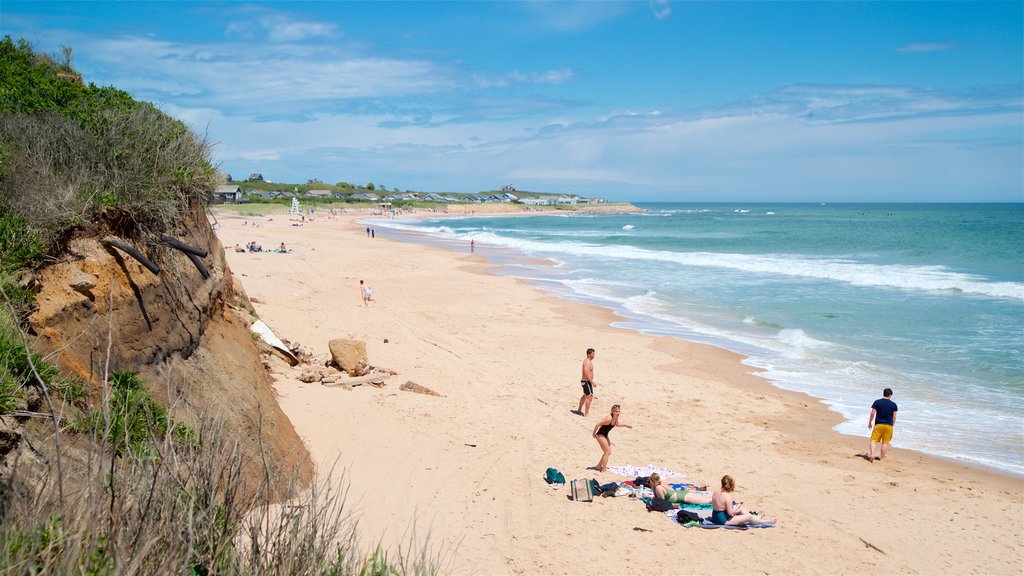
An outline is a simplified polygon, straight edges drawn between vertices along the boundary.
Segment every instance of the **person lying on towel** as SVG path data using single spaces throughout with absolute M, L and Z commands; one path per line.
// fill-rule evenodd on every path
M 673 504 L 712 504 L 712 497 L 710 494 L 699 492 L 692 490 L 676 490 L 669 488 L 661 482 L 659 473 L 652 473 L 649 478 L 649 482 L 654 492 L 654 496 L 665 500 Z

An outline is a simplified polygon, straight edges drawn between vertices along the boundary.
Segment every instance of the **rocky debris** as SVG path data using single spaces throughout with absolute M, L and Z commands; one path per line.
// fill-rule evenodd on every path
M 434 396 L 444 396 L 431 389 L 413 382 L 409 380 L 399 388 L 404 391 L 408 391 L 422 394 Z
M 328 386 L 354 387 L 366 384 L 380 388 L 384 387 L 386 380 L 395 374 L 393 371 L 375 368 L 372 373 L 361 377 L 345 377 L 340 374 L 335 377 L 326 377 L 321 380 L 321 384 Z
M 12 415 L 4 415 L 0 417 L 0 455 L 5 455 L 12 451 L 18 444 L 21 438 L 21 426 Z
M 365 376 L 369 371 L 369 366 L 367 358 L 366 345 L 363 341 L 347 339 L 333 339 L 328 342 L 331 355 L 332 364 L 352 377 Z
M 304 369 L 297 379 L 305 383 L 310 383 L 320 381 L 324 378 L 324 374 L 316 370 Z
M 37 386 L 32 385 L 23 387 L 23 397 L 24 397 L 26 410 L 36 412 L 41 411 L 45 404 L 45 399 L 41 391 Z
M 91 301 L 95 301 L 95 297 L 92 291 L 97 286 L 95 277 L 80 270 L 73 266 L 70 271 L 69 285 L 72 289 L 86 297 Z

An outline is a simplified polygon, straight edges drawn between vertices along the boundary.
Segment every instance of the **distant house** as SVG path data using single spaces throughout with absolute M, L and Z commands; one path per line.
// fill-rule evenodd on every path
M 363 193 L 352 195 L 352 198 L 357 200 L 372 201 L 376 201 L 380 198 L 375 194 Z
M 289 199 L 297 198 L 299 196 L 293 192 L 284 191 L 282 192 L 278 192 L 273 195 L 274 199 L 284 198 Z
M 310 198 L 332 198 L 333 194 L 331 190 L 318 189 L 314 190 L 310 190 L 306 192 L 305 197 Z
M 515 187 L 511 185 L 505 185 L 499 190 L 502 192 L 513 193 L 517 191 Z
M 235 204 L 239 202 L 242 194 L 240 185 L 222 185 L 217 188 L 213 196 L 213 204 Z
M 517 201 L 518 199 L 519 198 L 510 192 L 506 192 L 501 195 L 502 202 L 510 202 Z

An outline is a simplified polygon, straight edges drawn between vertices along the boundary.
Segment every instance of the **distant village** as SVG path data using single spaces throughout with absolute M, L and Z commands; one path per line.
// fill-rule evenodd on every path
M 230 175 L 225 175 L 226 184 L 219 186 L 211 199 L 214 204 L 239 204 L 243 203 L 300 200 L 382 203 L 425 202 L 448 203 L 515 203 L 534 206 L 547 206 L 593 204 L 606 203 L 604 198 L 587 198 L 572 194 L 554 194 L 517 191 L 513 185 L 506 185 L 495 191 L 490 192 L 461 194 L 455 193 L 431 193 L 394 190 L 390 192 L 371 183 L 361 186 L 343 183 L 328 187 L 313 187 L 326 185 L 318 180 L 309 180 L 305 185 L 277 184 L 265 180 L 261 174 L 253 173 L 247 181 L 233 181 Z

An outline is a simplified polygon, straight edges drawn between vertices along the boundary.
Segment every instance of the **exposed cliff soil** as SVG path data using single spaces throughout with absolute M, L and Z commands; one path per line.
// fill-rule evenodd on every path
M 157 275 L 121 250 L 104 243 L 111 231 L 95 229 L 71 239 L 64 258 L 38 272 L 38 310 L 29 317 L 34 349 L 48 354 L 64 371 L 73 371 L 89 382 L 91 402 L 98 402 L 104 375 L 125 370 L 136 372 L 144 379 L 157 402 L 167 407 L 171 418 L 197 427 L 201 419 L 213 419 L 238 438 L 241 448 L 254 464 L 253 474 L 261 473 L 264 462 L 269 468 L 270 477 L 278 482 L 298 472 L 305 486 L 313 474 L 304 446 L 278 405 L 255 344 L 247 328 L 247 316 L 234 308 L 239 302 L 248 303 L 225 264 L 223 249 L 200 209 L 180 228 L 177 241 L 209 252 L 200 260 L 210 273 L 206 279 L 185 254 L 162 243 L 143 245 L 125 239 L 161 269 Z

